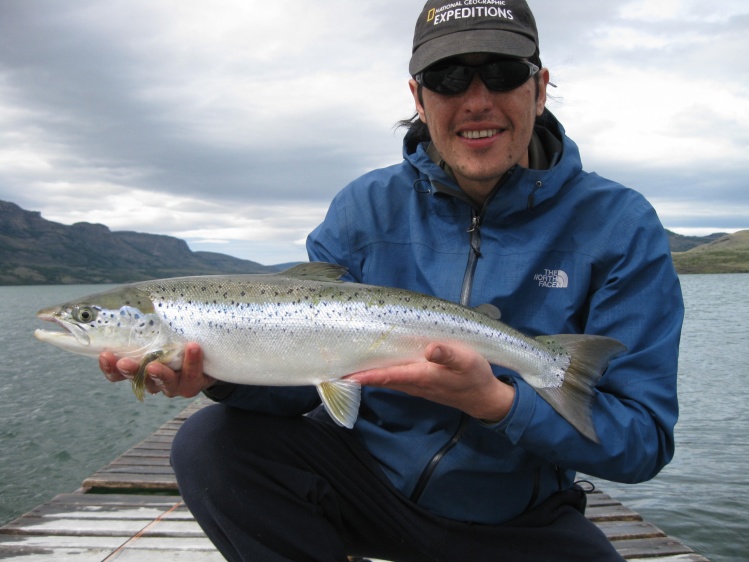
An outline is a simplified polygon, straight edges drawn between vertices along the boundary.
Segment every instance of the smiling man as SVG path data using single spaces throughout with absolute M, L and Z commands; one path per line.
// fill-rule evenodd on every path
M 220 383 L 203 373 L 201 349 L 191 344 L 180 372 L 155 363 L 148 367 L 150 391 L 191 397 L 202 391 L 221 404 L 203 409 L 184 423 L 173 444 L 172 461 L 183 498 L 205 531 L 229 561 L 345 561 L 351 554 L 400 561 L 621 561 L 606 537 L 584 517 L 585 493 L 574 483 L 577 471 L 625 483 L 651 479 L 674 455 L 673 429 L 677 419 L 676 374 L 683 305 L 664 230 L 651 206 L 637 192 L 583 170 L 578 149 L 545 105 L 550 73 L 541 63 L 537 30 L 531 10 L 523 0 L 429 0 L 417 20 L 410 69 L 416 115 L 407 124 L 402 162 L 359 177 L 336 196 L 323 223 L 308 236 L 309 259 L 346 265 L 350 281 L 412 289 L 474 307 L 488 303 L 500 308 L 503 321 L 527 334 L 597 334 L 621 340 L 629 350 L 611 362 L 595 388 L 591 415 L 598 441 L 583 436 L 515 372 L 490 365 L 481 355 L 447 342 L 431 342 L 421 362 L 352 374 L 363 386 L 359 418 L 351 431 L 335 425 L 320 406 L 315 388 L 261 388 Z M 131 377 L 137 365 L 104 353 L 101 368 L 112 381 Z

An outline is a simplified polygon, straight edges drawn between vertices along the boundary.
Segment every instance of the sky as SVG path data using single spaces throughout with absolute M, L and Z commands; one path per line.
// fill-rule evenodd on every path
M 0 197 L 59 223 L 96 222 L 112 229 L 171 235 L 186 240 L 192 249 L 219 252 L 269 265 L 306 259 L 304 238 L 323 218 L 333 196 L 349 182 L 369 170 L 400 162 L 403 131 L 394 125 L 415 110 L 407 83 L 413 28 L 423 0 L 211 0 L 0 0 Z M 574 0 L 528 0 L 538 22 L 542 60 L 556 86 L 547 105 L 581 149 L 584 167 L 642 192 L 653 205 L 665 227 L 685 235 L 749 229 L 749 3 L 745 0 Z

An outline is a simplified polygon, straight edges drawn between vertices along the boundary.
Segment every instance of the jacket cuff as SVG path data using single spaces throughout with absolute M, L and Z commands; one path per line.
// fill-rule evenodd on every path
M 229 383 L 218 381 L 202 391 L 205 396 L 216 402 L 220 402 L 230 397 L 236 389 L 238 385 L 231 383 Z
M 532 417 L 535 409 L 536 392 L 523 381 L 513 377 L 511 381 L 515 389 L 515 399 L 509 413 L 504 419 L 493 426 L 495 430 L 502 433 L 514 444 L 518 444 Z

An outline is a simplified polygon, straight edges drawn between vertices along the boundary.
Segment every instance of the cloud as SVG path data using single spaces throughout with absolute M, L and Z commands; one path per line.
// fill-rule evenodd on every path
M 422 0 L 379 0 L 375 4 L 336 0 L 289 1 L 217 0 L 208 4 L 182 0 L 35 0 L 4 0 L 0 20 L 0 196 L 61 222 L 97 221 L 117 229 L 169 234 L 186 238 L 194 249 L 213 249 L 265 263 L 304 259 L 303 238 L 323 217 L 332 195 L 366 170 L 400 161 L 402 132 L 393 130 L 394 122 L 411 114 L 414 107 L 406 83 L 414 21 L 422 6 Z M 550 0 L 530 0 L 540 29 L 542 56 L 559 86 L 551 106 L 580 147 L 586 167 L 639 189 L 655 203 L 667 227 L 698 223 L 700 215 L 735 225 L 743 211 L 749 107 L 747 100 L 749 6 L 742 0 L 723 0 L 709 5 L 690 0 L 561 3 Z

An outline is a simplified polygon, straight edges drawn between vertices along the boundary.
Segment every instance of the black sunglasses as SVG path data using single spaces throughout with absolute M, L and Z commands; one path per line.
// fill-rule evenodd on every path
M 470 65 L 447 61 L 436 63 L 413 77 L 416 81 L 430 90 L 443 95 L 453 95 L 465 92 L 468 88 L 475 74 L 478 73 L 484 83 L 489 90 L 496 92 L 505 92 L 513 90 L 525 83 L 528 79 L 539 72 L 539 67 L 528 61 L 513 59 L 497 59 L 478 65 Z

